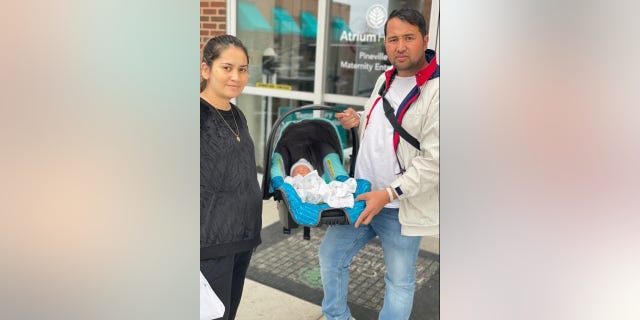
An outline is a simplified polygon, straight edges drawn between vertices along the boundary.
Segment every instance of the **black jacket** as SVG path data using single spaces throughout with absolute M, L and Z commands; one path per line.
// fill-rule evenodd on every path
M 232 105 L 240 133 L 240 143 L 236 138 L 222 118 L 207 102 L 201 99 L 200 109 L 200 234 L 201 260 L 213 258 L 253 249 L 261 242 L 260 238 L 262 205 L 262 197 L 257 178 L 254 145 L 249 134 L 246 119 L 240 109 Z M 227 121 L 235 131 L 233 119 Z

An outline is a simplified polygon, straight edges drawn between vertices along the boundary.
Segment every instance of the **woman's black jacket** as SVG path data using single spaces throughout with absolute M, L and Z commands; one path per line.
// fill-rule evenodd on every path
M 220 111 L 220 115 L 206 100 L 201 99 L 200 108 L 200 234 L 201 260 L 209 259 L 253 249 L 261 242 L 260 233 L 261 228 L 262 196 L 257 178 L 254 145 L 249 134 L 246 119 L 238 107 L 232 104 L 232 111 Z M 240 142 L 232 132 L 236 130 L 233 115 L 240 132 Z M 233 130 L 231 130 L 223 120 L 224 116 Z

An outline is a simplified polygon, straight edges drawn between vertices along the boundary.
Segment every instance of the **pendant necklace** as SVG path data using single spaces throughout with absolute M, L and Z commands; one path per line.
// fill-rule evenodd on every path
M 214 109 L 219 115 L 232 133 L 235 135 L 237 141 L 240 142 L 240 135 L 239 128 L 236 121 L 234 111 L 233 113 L 233 108 L 230 109 L 234 122 L 236 129 L 236 131 L 234 131 L 227 121 L 226 121 L 222 115 L 218 110 L 218 109 L 214 107 Z

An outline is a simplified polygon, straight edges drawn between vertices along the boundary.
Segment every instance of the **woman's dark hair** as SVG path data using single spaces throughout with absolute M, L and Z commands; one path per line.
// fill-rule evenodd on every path
M 212 61 L 216 60 L 220 55 L 223 50 L 231 46 L 239 48 L 243 50 L 246 56 L 248 63 L 249 61 L 249 57 L 248 52 L 246 48 L 243 44 L 237 37 L 230 35 L 221 35 L 210 38 L 203 48 L 202 58 L 201 62 L 205 64 L 210 67 L 212 66 Z M 201 78 L 200 89 L 201 93 L 207 85 L 207 80 Z
M 426 29 L 426 23 L 422 13 L 414 9 L 410 8 L 399 8 L 401 9 L 396 9 L 391 12 L 384 26 L 385 36 L 386 37 L 388 21 L 393 18 L 397 18 L 410 24 L 418 27 L 420 32 L 423 37 L 427 34 Z

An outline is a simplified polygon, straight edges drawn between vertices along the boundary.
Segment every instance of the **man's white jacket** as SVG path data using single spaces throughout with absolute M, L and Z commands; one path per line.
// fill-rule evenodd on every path
M 408 236 L 433 236 L 439 234 L 439 76 L 423 83 L 419 97 L 406 112 L 402 121 L 402 127 L 420 142 L 420 151 L 400 137 L 397 149 L 398 157 L 406 172 L 391 183 L 391 187 L 403 193 L 398 195 L 400 200 L 399 219 L 402 226 L 401 234 Z M 372 94 L 365 105 L 364 116 L 368 115 L 379 97 L 378 93 L 380 88 L 385 82 L 385 73 L 378 78 Z M 361 121 L 359 132 L 360 140 L 363 138 L 365 124 Z M 378 107 L 382 108 L 382 102 L 380 101 Z

